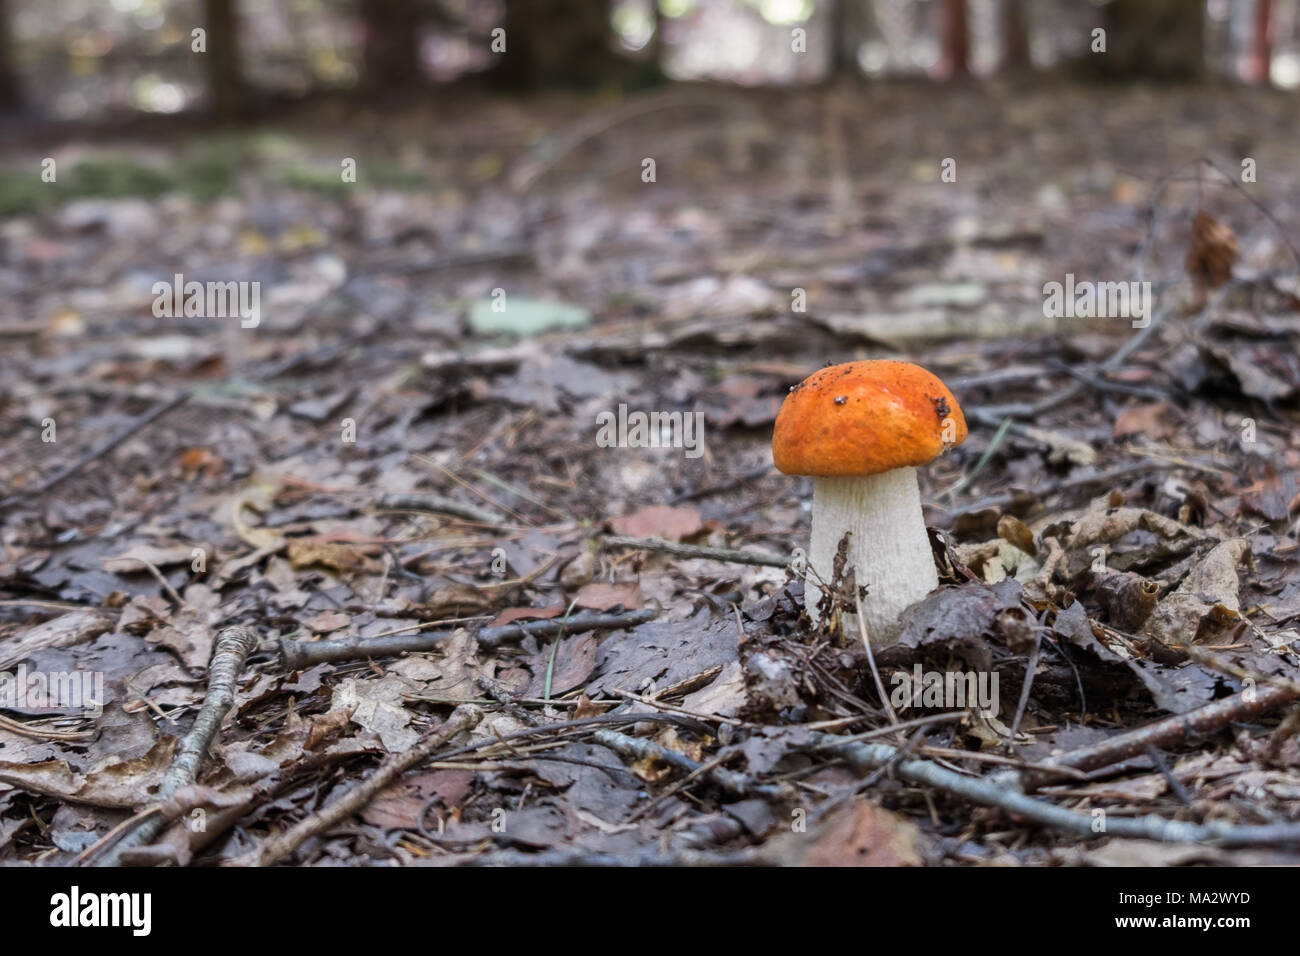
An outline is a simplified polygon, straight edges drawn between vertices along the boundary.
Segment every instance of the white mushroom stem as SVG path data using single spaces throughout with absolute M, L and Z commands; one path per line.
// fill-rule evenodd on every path
M 872 645 L 894 643 L 902 611 L 938 587 L 938 578 L 923 518 L 915 467 L 903 467 L 867 477 L 815 477 L 808 562 L 817 575 L 810 575 L 805 592 L 808 612 L 815 625 L 820 617 L 816 606 L 821 595 L 818 580 L 830 586 L 837 547 L 845 532 L 851 532 L 847 562 L 855 569 L 856 583 L 869 589 L 862 605 Z M 855 613 L 844 615 L 845 633 L 853 638 L 859 632 Z

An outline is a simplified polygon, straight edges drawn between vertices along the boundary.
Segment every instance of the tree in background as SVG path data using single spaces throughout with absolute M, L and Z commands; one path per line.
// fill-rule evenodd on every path
M 936 4 L 938 23 L 937 30 L 941 46 L 941 57 L 936 72 L 939 77 L 947 79 L 959 79 L 969 76 L 969 30 L 966 0 L 939 0 Z
M 1001 70 L 1011 72 L 1028 71 L 1032 66 L 1025 0 L 1002 0 L 1001 8 L 1002 18 L 1002 53 L 999 64 Z
M 608 0 L 505 0 L 505 52 L 496 54 L 501 60 L 493 72 L 495 81 L 502 87 L 519 90 L 550 86 L 592 87 L 624 76 L 631 65 L 614 53 Z
M 870 0 L 832 0 L 829 10 L 830 22 L 830 48 L 827 69 L 828 77 L 833 78 L 846 76 L 853 77 L 860 76 L 857 54 L 859 44 L 867 33 L 870 16 Z
M 21 105 L 21 94 L 17 70 L 13 61 L 14 55 L 14 47 L 10 33 L 10 20 L 7 0 L 0 0 L 0 110 L 17 110 Z
M 1116 78 L 1144 77 L 1165 80 L 1189 80 L 1202 77 L 1205 66 L 1205 4 L 1199 0 L 1114 0 L 1102 8 L 1106 37 L 1106 52 L 1088 55 L 1083 63 L 1101 75 Z
M 431 10 L 422 0 L 360 0 L 358 12 L 364 30 L 362 84 L 371 91 L 385 91 L 419 84 L 423 78 L 420 63 L 420 35 L 422 27 Z
M 214 117 L 222 124 L 234 123 L 245 114 L 245 89 L 240 68 L 240 26 L 235 0 L 203 0 L 207 33 L 207 59 L 209 87 L 209 100 Z
M 1251 39 L 1251 46 L 1245 69 L 1245 77 L 1248 82 L 1266 84 L 1270 82 L 1272 53 L 1272 0 L 1255 0 Z

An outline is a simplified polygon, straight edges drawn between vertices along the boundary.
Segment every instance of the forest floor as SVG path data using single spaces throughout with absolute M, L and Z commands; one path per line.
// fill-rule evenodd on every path
M 1300 694 L 1300 415 L 1299 182 L 1284 179 L 1300 146 L 1291 98 L 1233 89 L 1052 86 L 1033 90 L 900 87 L 779 93 L 678 87 L 621 101 L 464 99 L 384 111 L 320 105 L 281 125 L 233 134 L 24 144 L 7 159 L 31 180 L 0 195 L 0 736 L 0 860 L 41 862 L 558 863 L 1090 864 L 1300 862 L 1300 751 L 1284 717 Z M 910 611 L 899 644 L 869 656 L 857 635 L 816 632 L 801 615 L 804 585 L 781 562 L 806 545 L 811 485 L 771 466 L 771 425 L 787 389 L 824 364 L 879 356 L 917 361 L 947 381 L 970 421 L 970 438 L 919 473 L 943 587 Z M 875 687 L 916 669 L 997 675 L 998 707 L 886 707 Z M 1045 315 L 1043 284 L 1151 281 L 1148 319 Z M 627 409 L 703 414 L 699 447 L 600 447 L 597 422 Z M 195 781 L 165 776 L 221 668 L 209 668 L 215 645 L 236 667 L 233 701 Z M 260 282 L 249 320 L 166 313 L 153 286 L 186 280 Z M 439 637 L 427 650 L 311 662 L 313 643 Z M 392 758 L 426 757 L 338 821 L 319 813 Z M 74 674 L 102 691 L 102 708 L 36 700 L 31 680 Z M 613 534 L 780 556 L 749 565 L 611 541 Z M 164 833 L 146 850 L 117 842 L 160 797 Z M 31 185 L 45 155 L 58 162 L 58 183 Z M 538 636 L 498 630 L 528 620 L 558 625 Z M 583 630 L 591 613 L 618 615 L 622 626 Z M 451 713 L 466 730 L 437 736 Z M 233 644 L 253 636 L 243 668 Z

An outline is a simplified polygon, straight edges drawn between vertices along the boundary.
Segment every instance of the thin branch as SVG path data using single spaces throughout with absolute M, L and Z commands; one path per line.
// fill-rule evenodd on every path
M 42 496 L 99 458 L 107 454 L 151 423 L 186 402 L 190 397 L 190 392 L 183 392 L 168 401 L 160 404 L 135 419 L 122 429 L 66 467 L 57 472 L 34 489 L 25 490 L 0 500 L 0 510 L 5 510 L 23 501 Z
M 288 830 L 270 837 L 257 849 L 236 860 L 232 865 L 270 866 L 290 855 L 307 840 L 323 832 L 361 809 L 408 770 L 432 755 L 454 737 L 478 725 L 484 714 L 480 709 L 471 705 L 464 705 L 457 708 L 444 723 L 427 733 L 408 750 L 385 759 L 370 777 L 347 791 L 343 796 L 305 818 Z
M 155 804 L 163 804 L 178 790 L 195 782 L 199 767 L 222 721 L 234 703 L 235 686 L 248 655 L 257 646 L 258 638 L 252 628 L 233 626 L 225 629 L 218 635 L 209 667 L 208 690 L 192 727 L 181 743 L 171 765 L 166 772 L 155 796 Z M 103 866 L 121 866 L 123 854 L 133 848 L 148 844 L 160 835 L 168 822 L 164 816 L 155 814 L 142 821 L 141 825 L 129 831 L 96 865 Z
M 387 493 L 379 496 L 375 502 L 375 507 L 380 510 L 401 511 L 443 514 L 469 521 L 490 526 L 500 526 L 505 520 L 503 515 L 474 506 L 462 503 L 441 495 L 430 493 Z
M 1119 837 L 1181 843 L 1219 843 L 1229 845 L 1300 843 L 1300 824 L 1275 824 L 1255 826 L 1239 826 L 1220 821 L 1198 824 L 1166 819 L 1155 815 L 1129 819 L 1109 815 L 1100 822 L 1093 815 L 1080 813 L 1055 806 L 985 778 L 966 777 L 926 760 L 905 758 L 894 765 L 895 775 L 913 783 L 934 787 L 979 804 L 995 807 L 1037 823 L 1087 838 Z M 898 748 L 886 745 L 844 742 L 832 735 L 818 734 L 813 737 L 818 748 L 841 757 L 861 771 L 872 771 L 896 759 Z
M 614 750 L 623 756 L 638 760 L 657 760 L 689 773 L 700 773 L 726 791 L 736 796 L 758 795 L 773 798 L 778 797 L 782 792 L 779 786 L 767 784 L 758 784 L 746 775 L 718 766 L 704 772 L 704 765 L 677 751 L 667 748 L 648 740 L 633 737 L 611 730 L 598 730 L 591 736 L 595 742 Z
M 280 639 L 279 648 L 284 665 L 291 670 L 300 670 L 320 663 L 388 656 L 409 652 L 422 652 L 434 649 L 456 631 L 443 631 L 434 633 L 393 633 L 384 637 L 358 637 L 312 642 L 304 642 L 286 638 Z M 541 637 L 554 636 L 562 632 L 572 634 L 601 629 L 609 630 L 632 627 L 652 621 L 658 613 L 652 607 L 618 613 L 581 613 L 566 621 L 542 620 L 481 628 L 476 636 L 480 646 L 495 647 L 530 636 Z
M 786 567 L 790 564 L 790 559 L 773 553 L 749 550 L 713 548 L 668 541 L 658 537 L 644 538 L 616 535 L 611 535 L 603 537 L 603 544 L 613 547 L 657 551 L 680 557 L 706 559 L 724 562 L 759 566 Z

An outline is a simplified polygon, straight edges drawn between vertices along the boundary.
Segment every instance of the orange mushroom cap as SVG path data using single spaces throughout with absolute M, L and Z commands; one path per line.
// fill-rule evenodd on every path
M 947 445 L 964 442 L 968 432 L 962 411 L 950 390 L 935 375 L 918 365 L 892 360 L 866 360 L 830 366 L 817 371 L 789 392 L 776 419 L 773 440 L 773 456 L 777 469 L 786 474 L 826 477 L 872 475 L 905 466 L 923 466 L 938 456 Z

